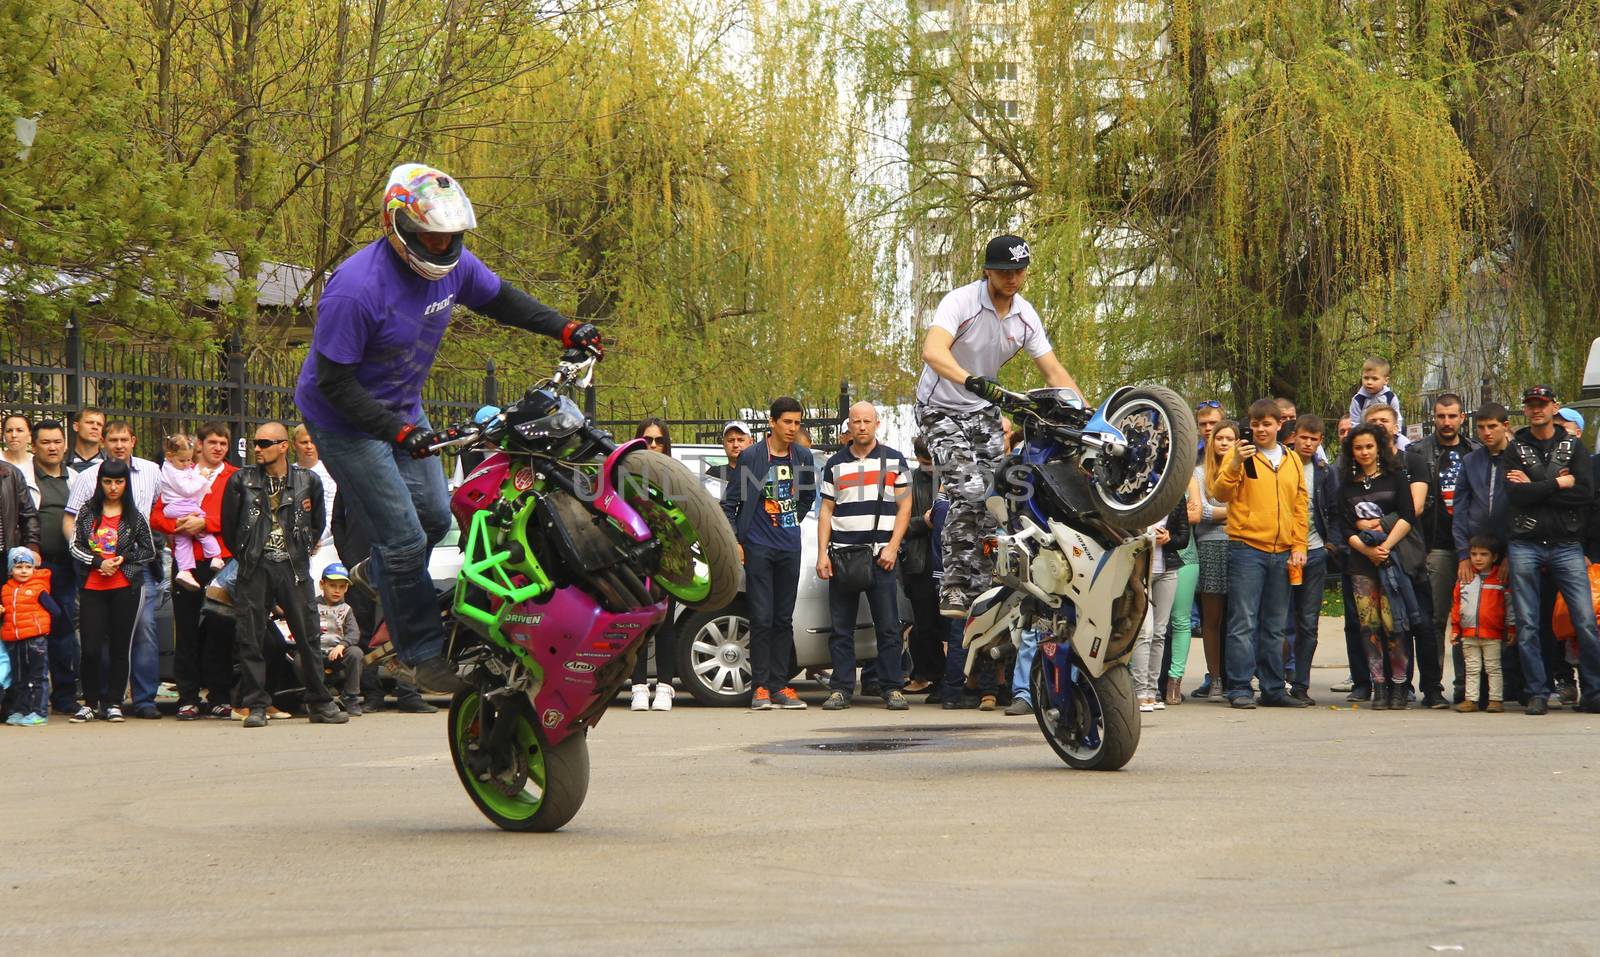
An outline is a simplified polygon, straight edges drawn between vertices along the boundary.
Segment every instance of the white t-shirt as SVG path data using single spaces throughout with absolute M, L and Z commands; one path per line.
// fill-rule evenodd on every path
M 324 495 L 325 515 L 326 524 L 323 537 L 319 544 L 319 547 L 333 544 L 332 527 L 333 505 L 337 490 L 337 484 L 329 472 L 323 461 L 319 459 L 309 470 L 318 476 L 321 481 Z
M 946 330 L 954 337 L 951 350 L 956 361 L 972 375 L 995 377 L 1003 365 L 1023 349 L 1034 359 L 1053 351 L 1037 311 L 1021 295 L 1014 296 L 1008 316 L 998 320 L 984 278 L 952 291 L 943 298 L 932 321 L 932 327 Z M 916 399 L 918 405 L 955 413 L 979 411 L 989 404 L 965 390 L 963 385 L 945 379 L 925 364 L 917 386 Z
M 1318 533 L 1314 513 L 1314 498 L 1316 469 L 1313 464 L 1308 464 L 1303 467 L 1304 485 L 1307 494 L 1308 512 L 1308 538 L 1307 545 L 1308 551 L 1325 547 L 1325 542 Z

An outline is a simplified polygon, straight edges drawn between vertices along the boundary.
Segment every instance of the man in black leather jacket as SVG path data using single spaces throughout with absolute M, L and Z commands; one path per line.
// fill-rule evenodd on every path
M 26 547 L 33 551 L 37 560 L 39 556 L 41 530 L 33 498 L 28 488 L 27 479 L 23 472 L 10 464 L 0 460 L 0 548 L 7 552 L 12 548 L 19 546 Z
M 223 540 L 239 565 L 234 593 L 241 702 L 250 712 L 243 725 L 248 728 L 265 727 L 272 698 L 265 685 L 267 612 L 275 605 L 281 608 L 292 635 L 296 661 L 312 723 L 345 723 L 349 717 L 335 705 L 323 682 L 319 623 L 309 566 L 310 556 L 327 525 L 321 481 L 314 472 L 289 464 L 289 433 L 281 423 L 266 423 L 255 431 L 255 464 L 231 474 L 224 489 L 220 527 Z

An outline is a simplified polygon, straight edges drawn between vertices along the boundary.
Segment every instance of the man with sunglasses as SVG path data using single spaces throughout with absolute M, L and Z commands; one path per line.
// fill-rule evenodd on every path
M 310 434 L 354 517 L 372 530 L 371 558 L 350 568 L 353 583 L 380 596 L 400 660 L 426 689 L 448 693 L 465 687 L 444 655 L 445 638 L 427 565 L 431 550 L 450 527 L 446 480 L 438 463 L 423 461 L 437 439 L 421 407 L 421 393 L 457 304 L 500 323 L 558 339 L 563 347 L 600 351 L 600 333 L 592 324 L 570 321 L 498 276 L 464 247 L 465 232 L 476 227 L 475 212 L 460 183 L 436 168 L 405 163 L 392 171 L 380 201 L 383 236 L 349 258 L 334 271 L 319 302 L 312 344 L 294 394 Z
M 275 630 L 268 620 L 268 610 L 280 607 L 292 633 L 295 657 L 312 723 L 343 723 L 349 720 L 325 688 L 320 650 L 320 627 L 309 559 L 327 524 L 321 480 L 311 471 L 290 463 L 290 436 L 284 425 L 272 421 L 257 428 L 254 440 L 256 464 L 236 471 L 229 477 L 223 491 L 221 530 L 224 543 L 239 565 L 233 594 L 242 706 L 250 709 L 244 727 L 265 727 L 272 698 L 266 687 L 266 649 Z

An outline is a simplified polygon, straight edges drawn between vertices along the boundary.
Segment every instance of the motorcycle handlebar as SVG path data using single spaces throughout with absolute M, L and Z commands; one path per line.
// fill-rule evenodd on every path
M 593 347 L 580 347 L 565 350 L 548 384 L 558 390 L 568 386 L 587 387 L 594 367 L 601 357 L 600 351 Z M 427 452 L 432 455 L 447 449 L 469 446 L 483 440 L 496 422 L 504 420 L 504 412 L 485 423 L 472 421 L 453 426 L 439 433 L 441 440 L 427 446 Z

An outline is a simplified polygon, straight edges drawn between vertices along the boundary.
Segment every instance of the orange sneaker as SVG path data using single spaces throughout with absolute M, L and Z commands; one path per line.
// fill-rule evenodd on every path
M 777 696 L 774 703 L 777 707 L 787 710 L 805 710 L 807 705 L 798 695 L 792 687 L 784 687 Z
M 752 710 L 767 710 L 772 708 L 773 704 L 768 689 L 764 688 L 759 688 L 755 690 L 750 706 Z

